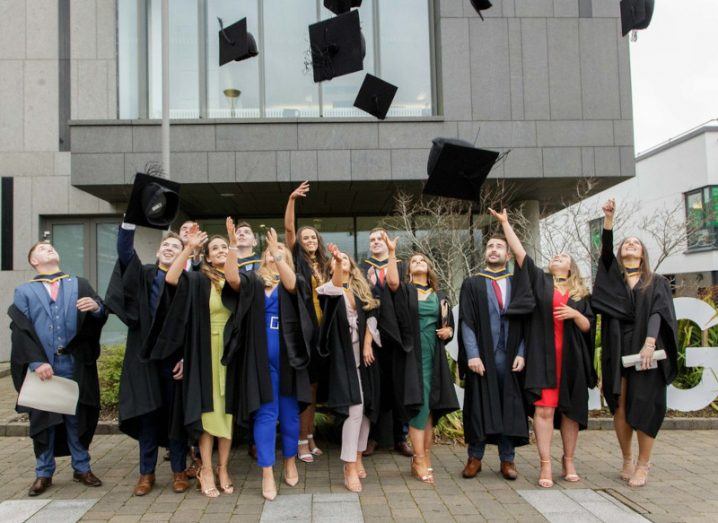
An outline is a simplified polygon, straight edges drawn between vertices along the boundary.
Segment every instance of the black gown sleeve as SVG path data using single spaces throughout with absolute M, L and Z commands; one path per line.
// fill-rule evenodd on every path
M 613 248 L 613 230 L 604 228 L 602 232 L 601 253 L 601 261 L 606 269 L 608 269 L 613 261 L 614 257 Z

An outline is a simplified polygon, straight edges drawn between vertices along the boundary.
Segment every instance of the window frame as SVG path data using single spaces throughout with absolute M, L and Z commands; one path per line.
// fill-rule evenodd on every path
M 713 197 L 718 198 L 718 185 L 708 184 L 683 193 L 683 198 L 685 215 L 686 233 L 686 253 L 701 252 L 718 250 L 718 217 L 714 216 L 710 218 L 712 211 L 710 207 L 713 203 Z M 691 215 L 692 210 L 689 204 L 689 198 L 699 196 L 701 205 L 700 228 L 692 235 L 688 231 L 689 224 L 693 218 Z M 713 235 L 713 244 L 702 245 L 696 243 L 695 236 L 697 232 L 704 230 Z
M 134 58 L 137 65 L 137 80 L 138 86 L 137 115 L 128 119 L 150 119 L 150 85 L 149 56 L 150 50 L 149 27 L 151 0 L 125 0 L 137 2 L 137 54 Z M 429 79 L 431 90 L 431 112 L 427 115 L 420 115 L 402 118 L 425 120 L 432 120 L 442 116 L 443 109 L 440 105 L 440 80 L 439 61 L 436 46 L 438 38 L 438 4 L 436 0 L 424 0 L 426 4 L 429 26 L 427 30 L 429 49 Z M 197 0 L 198 48 L 198 120 L 223 120 L 226 118 L 208 118 L 209 104 L 208 86 L 209 82 L 207 17 L 209 0 Z M 231 122 L 273 120 L 290 120 L 298 118 L 304 120 L 312 120 L 318 117 L 290 117 L 270 118 L 266 117 L 266 73 L 265 60 L 260 58 L 258 68 L 259 108 L 259 118 L 229 118 Z M 379 23 L 379 3 L 386 0 L 374 0 L 372 6 L 372 27 L 374 74 L 381 77 L 381 47 Z M 319 114 L 318 118 L 342 121 L 371 121 L 371 116 L 360 113 L 352 116 L 324 116 L 324 87 L 323 82 L 316 85 L 318 96 Z M 259 49 L 264 49 L 264 9 L 262 0 L 256 0 L 258 17 L 258 35 L 255 35 Z M 118 80 L 117 115 L 120 115 L 120 86 L 119 75 L 120 61 L 118 40 L 117 70 Z M 314 0 L 318 19 L 320 19 L 323 6 L 322 0 Z M 121 7 L 119 0 L 116 4 L 116 17 L 118 19 Z

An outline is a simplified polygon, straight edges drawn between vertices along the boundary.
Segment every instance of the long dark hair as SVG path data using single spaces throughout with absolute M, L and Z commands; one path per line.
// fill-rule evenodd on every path
M 408 259 L 406 266 L 406 270 L 405 281 L 408 283 L 412 283 L 411 268 L 411 260 L 417 256 L 421 256 L 427 265 L 427 279 L 431 288 L 437 293 L 440 289 L 440 284 L 438 276 L 433 263 L 426 255 L 420 252 L 413 252 Z
M 322 237 L 318 230 L 312 226 L 305 225 L 298 229 L 296 235 L 296 240 L 300 248 L 301 254 L 313 273 L 313 265 L 315 262 L 318 266 L 319 274 L 314 276 L 319 276 L 322 281 L 317 283 L 320 284 L 328 280 L 330 276 L 330 259 L 328 254 Z M 314 256 L 314 260 L 312 260 L 311 254 L 305 249 L 302 243 L 301 238 L 302 230 L 312 230 L 316 234 L 317 240 L 317 249 Z
M 631 236 L 622 239 L 618 246 L 616 259 L 617 259 L 618 266 L 624 276 L 624 280 L 628 281 L 626 269 L 623 263 L 621 252 L 626 241 L 630 238 L 635 238 L 641 246 L 642 252 L 639 266 L 641 270 L 641 276 L 639 282 L 642 285 L 649 285 L 652 281 L 654 274 L 651 269 L 649 258 L 648 251 L 643 241 L 637 237 Z

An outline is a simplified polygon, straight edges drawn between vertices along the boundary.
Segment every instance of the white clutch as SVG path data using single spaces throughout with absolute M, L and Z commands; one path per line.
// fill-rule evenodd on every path
M 647 370 L 642 368 L 640 355 L 638 353 L 632 355 L 622 356 L 622 363 L 623 367 L 635 366 L 636 371 Z M 666 359 L 667 356 L 665 350 L 655 350 L 652 357 L 650 366 L 648 368 L 650 369 L 657 368 L 658 361 Z
M 24 407 L 67 415 L 75 415 L 79 396 L 79 386 L 75 381 L 57 376 L 52 376 L 49 380 L 42 381 L 29 367 L 19 394 L 17 404 Z

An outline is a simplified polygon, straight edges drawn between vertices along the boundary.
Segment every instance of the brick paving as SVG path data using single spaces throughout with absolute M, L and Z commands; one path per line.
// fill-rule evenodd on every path
M 380 452 L 365 461 L 368 475 L 359 499 L 365 521 L 392 521 L 406 519 L 416 521 L 547 521 L 518 491 L 541 491 L 535 485 L 538 475 L 538 460 L 534 446 L 523 447 L 516 453 L 520 478 L 514 482 L 506 482 L 498 475 L 498 459 L 488 452 L 483 471 L 472 481 L 459 477 L 466 451 L 460 446 L 438 445 L 435 449 L 434 465 L 437 484 L 433 487 L 411 479 L 408 459 L 389 452 Z M 138 521 L 259 521 L 264 508 L 259 471 L 241 447 L 232 453 L 230 468 L 237 491 L 210 501 L 194 490 L 178 496 L 169 489 L 170 474 L 167 463 L 159 465 L 156 490 L 139 499 L 130 495 L 138 474 L 137 444 L 125 436 L 97 436 L 91 449 L 94 472 L 105 482 L 101 488 L 87 488 L 72 482 L 68 458 L 59 459 L 54 486 L 38 499 L 66 500 L 83 499 L 99 500 L 84 516 L 83 521 L 133 522 Z M 659 436 L 648 487 L 632 490 L 617 478 L 617 467 L 621 464 L 613 434 L 601 430 L 581 433 L 576 464 L 584 481 L 572 485 L 557 479 L 561 463 L 554 459 L 555 491 L 590 489 L 620 500 L 649 520 L 660 522 L 718 521 L 718 455 L 715 451 L 717 436 L 715 431 L 666 431 Z M 28 438 L 6 437 L 0 439 L 0 500 L 26 499 L 26 491 L 33 478 L 34 461 L 30 442 Z M 338 447 L 329 447 L 317 463 L 300 466 L 300 483 L 295 489 L 280 484 L 280 497 L 300 494 L 347 493 L 342 485 L 342 471 Z M 556 446 L 553 456 L 560 457 L 560 447 Z

